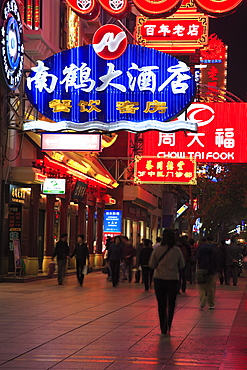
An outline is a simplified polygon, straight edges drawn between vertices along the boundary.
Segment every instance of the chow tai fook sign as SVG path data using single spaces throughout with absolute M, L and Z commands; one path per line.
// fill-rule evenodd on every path
M 203 163 L 207 162 L 226 163 L 247 163 L 247 103 L 193 103 L 187 110 L 186 119 L 198 124 L 198 132 L 184 134 L 183 132 L 171 133 L 166 133 L 151 131 L 143 134 L 144 142 L 143 155 L 149 155 L 161 158 L 195 158 L 197 162 Z M 185 114 L 184 114 L 176 119 L 179 120 L 185 120 Z
M 187 108 L 193 99 L 195 92 L 194 76 L 190 72 L 190 68 L 183 62 L 167 54 L 137 45 L 128 45 L 124 53 L 115 60 L 108 61 L 98 56 L 94 49 L 96 45 L 89 45 L 64 51 L 43 61 L 39 60 L 27 79 L 26 92 L 29 100 L 39 112 L 54 122 L 37 121 L 25 122 L 23 129 L 28 130 L 39 129 L 47 131 L 72 130 L 78 131 L 93 130 L 109 131 L 126 130 L 140 132 L 152 129 L 166 131 L 186 130 L 196 132 L 197 128 L 194 123 L 165 122 L 171 120 Z M 118 35 L 113 37 L 103 38 L 101 46 L 116 51 Z
M 180 49 L 184 54 L 184 48 L 196 49 L 202 47 L 207 44 L 208 38 L 208 16 L 198 13 L 191 13 L 193 14 L 174 15 L 164 19 L 150 19 L 143 17 L 137 17 L 137 26 L 136 37 L 139 43 L 144 46 L 154 48 L 161 51 L 165 51 L 176 48 Z
M 69 133 L 41 133 L 41 149 L 44 151 L 83 151 L 98 152 L 102 150 L 101 139 L 101 134 L 85 134 L 79 133 L 81 134 Z
M 137 156 L 135 159 L 134 182 L 138 184 L 142 184 L 146 183 L 153 184 L 187 184 L 196 185 L 196 160 L 187 158 L 179 159 L 181 158 L 172 159 L 152 157 L 145 156 L 141 157 Z

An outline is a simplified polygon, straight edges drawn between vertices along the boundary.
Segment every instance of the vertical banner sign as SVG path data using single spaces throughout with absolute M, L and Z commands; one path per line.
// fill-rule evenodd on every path
M 17 239 L 21 240 L 22 220 L 22 206 L 16 205 L 17 206 L 13 206 L 9 207 L 9 248 L 12 252 L 13 250 L 13 241 Z
M 23 33 L 21 17 L 19 9 L 16 0 L 6 0 L 2 1 L 0 0 L 0 82 L 6 90 L 15 90 L 19 85 L 21 81 L 23 71 L 24 55 Z

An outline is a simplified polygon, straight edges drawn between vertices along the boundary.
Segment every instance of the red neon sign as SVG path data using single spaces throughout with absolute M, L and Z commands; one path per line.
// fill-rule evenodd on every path
M 137 17 L 137 39 L 140 44 L 147 47 L 151 47 L 163 51 L 169 47 L 180 46 L 182 50 L 186 47 L 196 47 L 194 48 L 202 47 L 207 44 L 208 36 L 208 17 L 198 13 L 194 13 L 190 15 L 174 15 L 168 18 L 162 19 L 150 19 L 143 17 Z
M 192 159 L 185 158 L 181 159 L 178 158 L 174 159 L 165 158 L 149 157 L 135 157 L 135 163 L 134 182 L 139 184 L 148 183 L 153 184 L 157 183 L 162 184 L 196 184 L 196 161 Z
M 165 133 L 154 131 L 150 131 L 143 134 L 144 144 L 143 151 L 143 155 L 157 156 L 163 158 L 184 158 L 188 157 L 195 158 L 198 163 L 247 163 L 247 129 L 246 125 L 247 115 L 247 103 L 193 103 L 187 110 L 187 120 L 198 124 L 198 133 L 183 133 L 185 132 Z M 185 120 L 185 112 L 175 120 Z
M 242 0 L 194 0 L 198 8 L 202 11 L 207 13 L 211 15 L 219 16 L 223 16 L 231 13 L 236 10 L 237 7 L 241 4 Z
M 133 0 L 133 2 L 136 7 L 142 14 L 147 16 L 151 18 L 158 18 L 158 17 L 167 15 L 167 16 L 172 14 L 178 9 L 182 2 L 182 0 L 152 0 L 154 1 L 146 0 Z
M 127 37 L 124 31 L 119 27 L 113 24 L 106 24 L 101 27 L 95 32 L 92 43 L 95 51 L 98 56 L 102 58 L 107 60 L 111 60 L 119 58 L 125 51 L 127 47 Z
M 113 17 L 121 19 L 119 18 L 121 18 L 125 17 L 130 11 L 130 5 L 128 1 L 129 0 L 98 0 L 103 9 L 109 14 Z

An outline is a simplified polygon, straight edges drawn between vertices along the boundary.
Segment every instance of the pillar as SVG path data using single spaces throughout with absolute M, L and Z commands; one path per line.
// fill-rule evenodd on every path
M 38 240 L 39 218 L 39 210 L 40 190 L 39 185 L 31 185 L 30 207 L 29 214 L 29 236 L 28 251 L 28 255 L 26 263 L 26 275 L 37 275 L 39 270 L 38 255 Z
M 47 272 L 48 266 L 51 261 L 54 250 L 54 214 L 55 196 L 53 195 L 49 195 L 47 196 L 46 205 L 46 244 L 44 253 L 43 266 L 42 265 L 43 272 Z
M 62 234 L 67 233 L 68 227 L 68 211 L 69 199 L 65 198 L 67 199 L 61 199 L 60 216 L 60 238 Z
M 78 205 L 78 234 L 84 234 L 85 236 L 86 224 L 86 209 L 85 202 L 80 201 Z
M 102 267 L 103 265 L 102 243 L 103 239 L 103 214 L 104 216 L 103 208 L 98 208 L 97 211 L 97 235 L 96 248 L 95 263 L 95 267 Z
M 93 234 L 94 236 L 94 219 L 95 209 L 95 205 L 88 205 L 88 216 L 87 235 L 87 242 L 89 250 L 90 258 L 90 264 L 93 268 L 94 262 L 93 245 L 94 239 Z

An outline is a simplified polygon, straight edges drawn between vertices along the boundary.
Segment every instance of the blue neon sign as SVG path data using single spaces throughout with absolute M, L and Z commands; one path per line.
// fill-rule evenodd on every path
M 96 129 L 104 131 L 115 131 L 124 129 L 134 131 L 143 131 L 154 129 L 165 131 L 174 131 L 183 129 L 196 132 L 196 125 L 192 123 L 180 122 L 164 122 L 171 120 L 181 113 L 192 102 L 195 92 L 195 83 L 194 78 L 186 64 L 169 55 L 156 50 L 135 45 L 129 45 L 123 55 L 116 60 L 110 61 L 99 58 L 90 45 L 64 51 L 38 63 L 32 70 L 27 80 L 26 89 L 27 96 L 36 109 L 56 123 L 49 123 L 42 121 L 36 122 L 36 127 L 33 126 L 34 122 L 25 123 L 24 130 L 28 130 L 38 128 L 50 131 L 56 131 L 70 129 L 80 131 Z
M 121 233 L 122 231 L 122 211 L 120 210 L 104 210 L 104 230 L 103 230 L 106 234 L 107 232 L 111 233 Z

